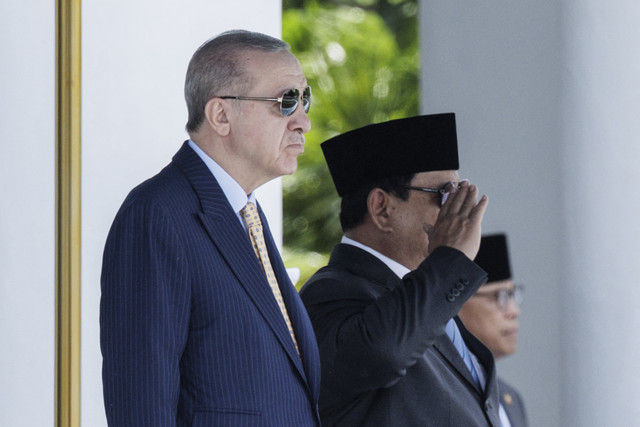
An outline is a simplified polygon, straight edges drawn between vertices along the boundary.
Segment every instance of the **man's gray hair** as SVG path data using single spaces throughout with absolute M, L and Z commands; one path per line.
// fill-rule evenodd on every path
M 239 54 L 247 50 L 256 50 L 267 52 L 289 51 L 290 47 L 287 43 L 279 39 L 260 33 L 241 30 L 232 30 L 220 34 L 207 41 L 197 49 L 190 61 L 186 75 L 184 92 L 189 116 L 186 128 L 189 133 L 197 131 L 204 120 L 204 111 L 206 103 L 214 96 L 233 95 L 240 95 L 252 85 L 252 76 L 248 75 L 244 67 L 239 60 Z

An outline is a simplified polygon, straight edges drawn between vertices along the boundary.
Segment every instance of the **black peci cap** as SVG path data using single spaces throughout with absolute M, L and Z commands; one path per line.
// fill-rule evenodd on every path
M 400 119 L 369 125 L 341 134 L 322 143 L 321 147 L 338 194 L 342 197 L 364 185 L 379 179 L 422 172 L 446 170 L 458 170 L 459 166 L 455 117 L 455 113 L 444 113 Z
M 479 251 L 474 261 L 479 266 L 488 273 L 488 279 L 487 283 L 504 280 L 511 279 L 512 275 L 510 266 L 509 255 L 506 238 L 506 235 L 502 233 L 482 236 Z

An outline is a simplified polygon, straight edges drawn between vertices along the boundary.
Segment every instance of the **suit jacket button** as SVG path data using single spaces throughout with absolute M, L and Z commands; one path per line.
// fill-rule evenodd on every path
M 450 294 L 447 295 L 447 299 L 450 303 L 451 302 L 455 301 L 456 297 L 450 293 Z
M 461 282 L 458 282 L 456 285 L 456 290 L 457 288 L 460 292 L 461 291 L 465 289 L 465 285 Z
M 458 289 L 453 289 L 452 288 L 451 293 L 454 297 L 460 296 L 461 293 L 460 292 Z
M 492 405 L 491 405 L 490 401 L 486 401 L 485 404 L 485 409 L 487 412 L 491 410 L 492 409 Z

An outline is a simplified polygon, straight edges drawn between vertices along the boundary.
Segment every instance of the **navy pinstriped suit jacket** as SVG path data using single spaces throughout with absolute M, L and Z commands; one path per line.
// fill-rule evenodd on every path
M 114 220 L 105 248 L 101 281 L 102 291 L 100 315 L 104 397 L 107 418 L 110 426 L 319 426 L 317 406 L 319 392 L 320 364 L 316 340 L 307 314 L 296 291 L 292 286 L 261 211 L 267 248 L 294 328 L 301 353 L 299 357 L 248 237 L 211 172 L 193 150 L 185 143 L 169 165 L 157 175 L 134 189 L 127 197 Z

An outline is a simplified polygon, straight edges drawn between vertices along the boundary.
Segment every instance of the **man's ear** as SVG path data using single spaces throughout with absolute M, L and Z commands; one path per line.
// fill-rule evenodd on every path
M 229 108 L 229 103 L 224 103 L 221 98 L 211 98 L 205 105 L 205 109 L 204 109 L 206 121 L 213 131 L 217 133 L 221 136 L 227 136 L 230 131 L 230 124 L 227 115 L 227 108 Z
M 368 194 L 367 203 L 368 213 L 373 224 L 380 230 L 385 232 L 389 232 L 393 231 L 391 219 L 392 212 L 395 208 L 395 200 L 386 192 L 379 188 L 375 188 Z

